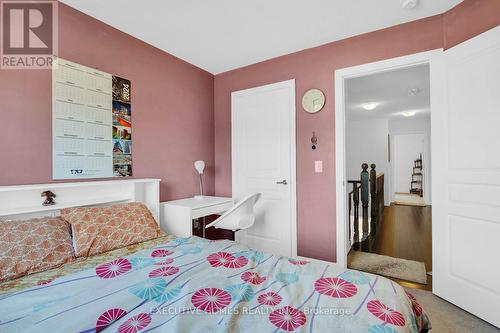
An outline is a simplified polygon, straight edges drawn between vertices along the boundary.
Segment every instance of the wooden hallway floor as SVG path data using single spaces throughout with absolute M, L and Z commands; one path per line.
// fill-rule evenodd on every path
M 422 207 L 392 204 L 384 209 L 384 220 L 379 234 L 373 245 L 372 252 L 383 255 L 399 258 L 424 262 L 426 267 L 427 272 L 432 271 L 432 210 L 431 206 Z M 428 284 L 424 285 L 400 280 L 395 280 L 406 287 L 428 290 L 432 290 L 432 276 L 428 276 Z

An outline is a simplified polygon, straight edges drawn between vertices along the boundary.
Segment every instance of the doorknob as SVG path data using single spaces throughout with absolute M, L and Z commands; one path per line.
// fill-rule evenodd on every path
M 282 180 L 284 181 L 280 181 L 276 182 L 276 184 L 287 185 L 287 183 L 288 185 L 287 180 Z

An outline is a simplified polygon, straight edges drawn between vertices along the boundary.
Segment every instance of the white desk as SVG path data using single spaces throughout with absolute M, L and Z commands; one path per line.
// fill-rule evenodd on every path
M 164 202 L 160 203 L 161 228 L 169 234 L 181 237 L 187 237 L 192 236 L 193 220 L 198 218 L 216 214 L 220 214 L 226 211 L 232 207 L 234 203 L 233 198 L 221 197 L 206 196 L 201 199 L 190 198 Z

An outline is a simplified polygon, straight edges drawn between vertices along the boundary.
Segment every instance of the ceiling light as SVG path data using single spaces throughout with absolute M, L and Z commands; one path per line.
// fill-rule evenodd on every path
M 405 111 L 400 113 L 402 114 L 402 115 L 406 117 L 410 117 L 414 116 L 417 112 L 418 111 Z
M 361 105 L 363 109 L 368 110 L 366 111 L 371 111 L 375 109 L 378 105 L 378 103 L 366 103 Z

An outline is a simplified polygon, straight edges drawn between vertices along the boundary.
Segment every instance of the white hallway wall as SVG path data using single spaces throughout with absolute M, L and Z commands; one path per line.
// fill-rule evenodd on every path
M 388 136 L 389 130 L 388 119 L 371 119 L 367 120 L 348 121 L 346 125 L 346 158 L 347 176 L 349 180 L 360 180 L 361 163 L 376 163 L 376 168 L 378 173 L 384 173 L 385 177 L 384 188 L 384 193 L 386 205 L 390 204 L 390 182 L 388 156 Z
M 423 167 L 424 179 L 424 198 L 427 204 L 431 204 L 432 199 L 430 191 L 431 177 L 431 171 L 430 146 L 431 138 L 430 134 L 431 129 L 430 114 L 427 114 L 423 116 L 417 116 L 409 118 L 400 117 L 390 118 L 388 123 L 389 131 L 391 138 L 396 135 L 415 134 L 420 133 L 424 135 Z M 408 181 L 406 179 L 399 182 Z M 394 184 L 398 182 L 394 180 Z
M 393 135 L 391 142 L 392 149 L 390 165 L 391 164 L 393 192 L 408 193 L 411 186 L 410 182 L 412 177 L 414 162 L 420 155 L 424 153 L 425 139 L 425 135 L 422 133 L 416 133 L 412 134 L 407 134 Z
M 431 176 L 429 171 L 431 166 L 430 155 L 430 116 L 428 115 L 408 118 L 397 116 L 390 118 L 347 121 L 346 128 L 346 158 L 347 176 L 349 180 L 359 180 L 362 163 L 375 163 L 377 166 L 377 172 L 385 174 L 384 188 L 385 204 L 389 205 L 392 199 L 392 168 L 389 162 L 389 153 L 388 136 L 419 133 L 424 133 L 426 150 L 424 158 L 425 188 L 429 189 Z M 430 196 L 425 200 L 430 204 L 431 200 L 429 190 L 427 192 Z

